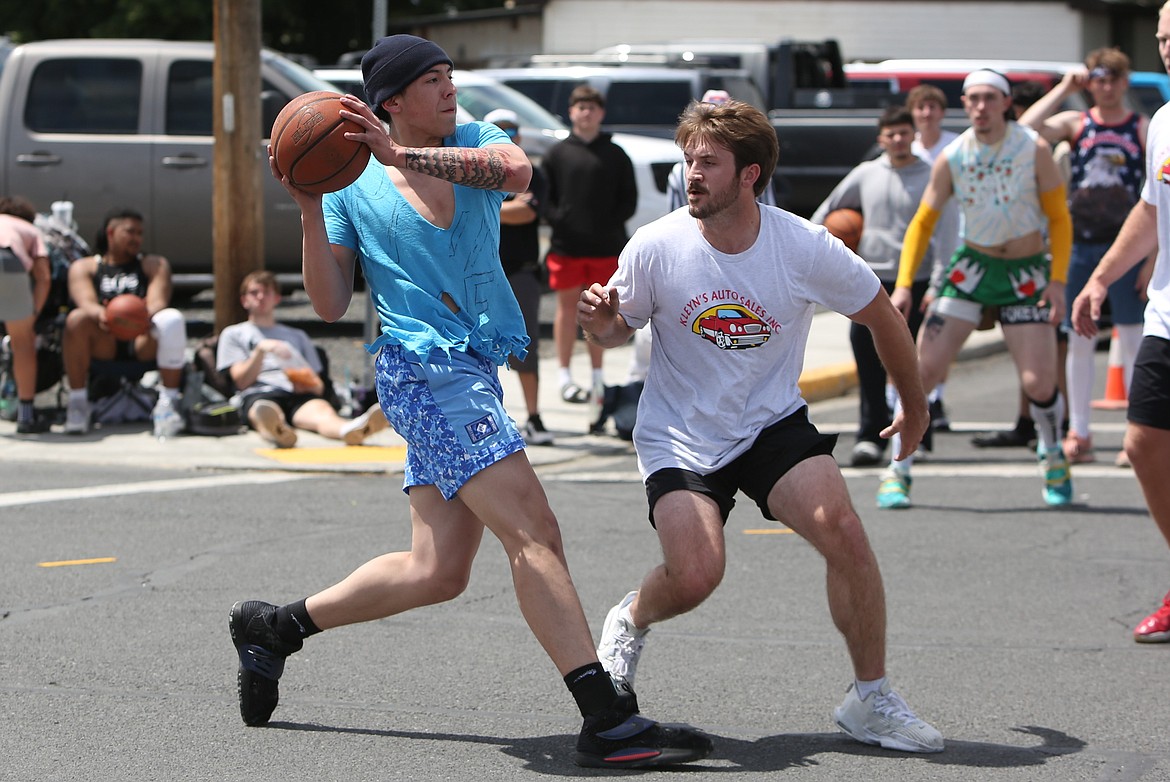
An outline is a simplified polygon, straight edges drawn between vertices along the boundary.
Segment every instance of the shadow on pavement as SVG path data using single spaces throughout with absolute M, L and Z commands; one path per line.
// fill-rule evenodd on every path
M 1081 752 L 1088 743 L 1055 729 L 1037 726 L 1022 726 L 1011 730 L 1040 740 L 1031 747 L 947 739 L 945 751 L 937 754 L 921 755 L 890 751 L 859 743 L 840 733 L 780 734 L 753 740 L 734 739 L 711 734 L 716 751 L 704 762 L 686 764 L 670 769 L 654 769 L 655 774 L 667 770 L 677 773 L 704 773 L 773 772 L 820 765 L 815 756 L 833 753 L 865 757 L 899 763 L 911 759 L 936 765 L 975 768 L 1016 768 L 1040 766 L 1062 756 Z M 571 761 L 576 735 L 554 735 L 524 738 L 508 738 L 458 734 L 337 727 L 304 723 L 272 722 L 268 727 L 289 730 L 366 735 L 412 740 L 465 742 L 499 746 L 503 752 L 522 761 L 526 770 L 564 777 L 596 777 L 597 770 L 576 767 Z M 724 761 L 732 765 L 712 765 L 709 761 Z M 891 765 L 890 779 L 898 773 Z

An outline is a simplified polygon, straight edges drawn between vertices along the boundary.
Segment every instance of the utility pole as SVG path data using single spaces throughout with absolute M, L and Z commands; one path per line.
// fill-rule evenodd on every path
M 259 143 L 264 135 L 260 126 L 260 74 L 261 18 L 260 0 L 214 0 L 215 51 L 213 73 L 214 107 L 213 198 L 213 268 L 215 280 L 215 332 L 244 319 L 244 312 L 239 302 L 238 289 L 245 275 L 264 266 L 264 234 L 262 173 L 266 168 Z

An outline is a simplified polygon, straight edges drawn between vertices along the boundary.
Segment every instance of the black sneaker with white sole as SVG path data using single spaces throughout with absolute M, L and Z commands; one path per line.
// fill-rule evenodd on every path
M 596 768 L 642 768 L 671 766 L 703 759 L 711 753 L 713 746 L 709 737 L 691 727 L 662 725 L 637 713 L 635 699 L 633 712 L 622 707 L 629 707 L 628 699 L 619 699 L 617 707 L 586 718 L 578 739 L 575 761 L 578 766 Z
M 302 642 L 290 643 L 277 636 L 273 624 L 276 606 L 260 601 L 241 601 L 232 606 L 229 617 L 229 630 L 239 658 L 237 681 L 240 711 L 244 723 L 250 726 L 262 726 L 267 724 L 278 703 L 279 695 L 278 681 L 282 674 L 286 657 L 301 649 Z

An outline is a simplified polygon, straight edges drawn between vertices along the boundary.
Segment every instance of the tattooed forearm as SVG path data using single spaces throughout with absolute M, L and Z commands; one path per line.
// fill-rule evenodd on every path
M 494 190 L 501 189 L 510 173 L 502 156 L 495 150 L 475 148 L 435 148 L 412 148 L 406 151 L 406 165 L 408 169 L 457 184 L 482 189 Z

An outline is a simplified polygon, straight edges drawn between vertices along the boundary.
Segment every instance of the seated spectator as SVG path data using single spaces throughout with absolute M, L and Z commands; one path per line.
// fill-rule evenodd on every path
M 276 322 L 275 310 L 282 298 L 273 272 L 257 271 L 247 275 L 240 286 L 241 303 L 248 315 L 247 321 L 227 327 L 218 335 L 217 370 L 228 372 L 241 395 L 241 411 L 251 427 L 277 447 L 288 448 L 295 445 L 297 437 L 294 427 L 343 441 L 348 445 L 359 445 L 369 436 L 386 428 L 388 424 L 379 406 L 375 405 L 353 421 L 342 418 L 324 397 L 326 389 L 321 375 L 322 366 L 317 352 L 305 331 Z
M 17 434 L 29 434 L 49 431 L 49 422 L 36 417 L 34 403 L 36 390 L 37 370 L 34 326 L 37 315 L 44 306 L 50 290 L 51 274 L 47 246 L 39 230 L 34 227 L 35 209 L 26 199 L 18 197 L 0 197 L 0 318 L 10 338 L 12 361 L 18 401 Z
M 162 385 L 152 416 L 154 436 L 161 438 L 174 437 L 184 428 L 184 421 L 178 409 L 186 345 L 186 323 L 180 311 L 169 306 L 172 292 L 171 271 L 167 259 L 159 255 L 142 253 L 143 219 L 142 214 L 130 209 L 115 209 L 108 214 L 95 239 L 96 255 L 75 261 L 70 267 L 68 281 L 69 293 L 75 307 L 67 316 L 63 340 L 64 364 L 70 390 L 64 432 L 77 435 L 89 431 L 91 414 L 87 386 L 91 360 L 125 360 L 154 361 L 157 365 Z M 104 305 L 111 299 L 126 292 L 145 299 L 152 326 L 147 332 L 131 340 L 118 340 L 109 332 Z

